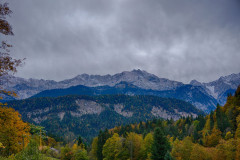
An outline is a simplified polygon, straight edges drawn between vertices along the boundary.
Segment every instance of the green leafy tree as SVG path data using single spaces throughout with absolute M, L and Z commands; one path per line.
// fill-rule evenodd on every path
M 67 144 L 66 146 L 61 148 L 61 160 L 71 160 L 73 157 L 73 153 L 71 149 Z
M 84 149 L 78 149 L 74 154 L 74 160 L 89 160 L 88 156 L 87 155 L 87 151 Z
M 40 152 L 38 143 L 35 140 L 31 139 L 30 143 L 28 145 L 23 151 L 18 153 L 15 157 L 17 160 L 43 160 L 43 156 Z

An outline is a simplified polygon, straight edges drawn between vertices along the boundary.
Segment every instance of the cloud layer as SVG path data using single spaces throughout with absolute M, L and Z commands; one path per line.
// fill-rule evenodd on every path
M 15 45 L 11 53 L 15 56 L 21 58 L 27 58 L 23 67 L 19 69 L 17 76 L 29 78 L 39 78 L 59 80 L 70 78 L 82 73 L 95 74 L 112 74 L 126 70 L 138 69 L 142 69 L 162 77 L 185 82 L 186 83 L 193 79 L 206 82 L 217 78 L 222 75 L 240 72 L 240 0 L 184 0 L 180 1 L 176 0 L 85 0 L 40 0 L 10 0 L 10 6 L 14 13 L 9 20 L 12 24 L 15 35 L 9 40 Z

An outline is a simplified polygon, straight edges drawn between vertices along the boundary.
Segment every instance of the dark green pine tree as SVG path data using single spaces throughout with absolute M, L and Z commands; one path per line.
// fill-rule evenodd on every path
M 103 146 L 108 138 L 110 138 L 110 135 L 107 129 L 106 128 L 104 132 L 101 131 L 101 129 L 98 136 L 97 151 L 97 159 L 99 160 L 103 160 L 103 156 L 102 152 Z
M 218 129 L 223 133 L 229 126 L 230 128 L 230 125 L 228 119 L 226 115 L 222 110 L 222 109 L 218 103 L 216 110 L 216 114 L 217 124 Z
M 167 153 L 170 149 L 170 145 L 162 130 L 160 128 L 156 128 L 154 132 L 154 141 L 152 147 L 152 160 L 164 160 Z
M 215 112 L 211 111 L 210 116 L 210 130 L 212 130 L 214 126 L 214 121 L 213 117 L 214 113 Z
M 200 138 L 197 130 L 195 129 L 194 128 L 193 137 L 193 141 L 196 142 L 197 142 L 199 138 Z
M 83 143 L 81 136 L 79 136 L 78 141 L 78 146 L 81 146 L 79 145 Z
M 142 123 L 142 121 L 140 121 L 139 130 L 139 132 L 137 133 L 142 134 L 143 133 L 145 128 L 144 127 Z
M 169 151 L 165 154 L 164 160 L 173 160 L 173 159 Z

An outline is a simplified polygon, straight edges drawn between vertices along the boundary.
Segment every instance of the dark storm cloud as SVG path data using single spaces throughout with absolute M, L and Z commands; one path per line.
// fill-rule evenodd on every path
M 202 81 L 208 81 L 213 80 L 222 75 L 240 72 L 240 15 L 240 2 L 236 0 L 133 0 L 67 0 L 40 0 L 10 0 L 10 6 L 14 13 L 9 20 L 13 26 L 15 35 L 10 40 L 14 45 L 12 52 L 16 57 L 27 58 L 25 66 L 19 69 L 17 76 L 60 80 L 72 77 L 82 73 L 97 74 L 112 74 L 126 70 L 131 70 L 135 68 L 139 68 L 163 77 L 181 81 L 188 82 L 192 79 L 196 79 Z

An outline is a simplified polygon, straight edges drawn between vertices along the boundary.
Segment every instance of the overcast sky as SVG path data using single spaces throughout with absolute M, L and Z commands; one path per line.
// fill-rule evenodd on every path
M 9 21 L 13 28 L 14 36 L 8 39 L 14 46 L 10 53 L 18 58 L 26 58 L 24 67 L 19 68 L 17 76 L 28 78 L 38 78 L 60 80 L 73 77 L 82 73 L 95 74 L 112 74 L 135 69 L 142 69 L 161 77 L 188 83 L 191 79 L 196 79 L 203 82 L 207 82 L 218 78 L 223 75 L 240 72 L 240 0 L 8 0 L 13 13 Z

